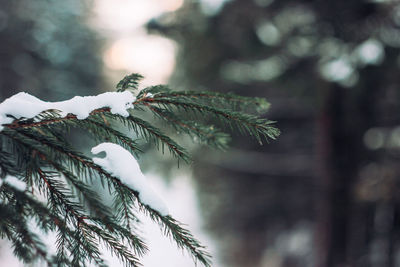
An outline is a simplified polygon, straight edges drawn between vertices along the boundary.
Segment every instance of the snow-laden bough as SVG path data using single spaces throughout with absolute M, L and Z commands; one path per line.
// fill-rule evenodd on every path
M 137 161 L 131 153 L 117 144 L 105 142 L 93 147 L 91 151 L 93 154 L 97 154 L 101 152 L 106 152 L 106 158 L 93 158 L 94 163 L 102 167 L 106 171 L 120 180 L 125 185 L 131 189 L 138 192 L 140 203 L 147 205 L 154 210 L 158 212 L 163 216 L 167 216 L 169 212 L 167 207 L 163 200 L 155 193 L 148 183 L 146 178 L 142 172 Z
M 3 125 L 11 123 L 16 119 L 24 118 L 29 119 L 33 118 L 43 112 L 49 110 L 59 110 L 62 117 L 71 114 L 76 115 L 78 120 L 86 119 L 90 114 L 94 110 L 106 107 L 110 108 L 111 113 L 120 115 L 125 117 L 129 116 L 128 109 L 134 108 L 132 103 L 137 99 L 130 91 L 125 91 L 123 92 L 108 92 L 93 96 L 84 96 L 86 97 L 76 96 L 66 101 L 50 102 L 42 101 L 36 97 L 24 92 L 20 92 L 0 103 L 0 132 L 4 129 Z
M 27 184 L 23 181 L 14 176 L 9 175 L 5 175 L 7 176 L 3 179 L 0 179 L 0 187 L 2 186 L 3 182 L 7 184 L 15 189 L 19 191 L 25 191 L 27 187 Z

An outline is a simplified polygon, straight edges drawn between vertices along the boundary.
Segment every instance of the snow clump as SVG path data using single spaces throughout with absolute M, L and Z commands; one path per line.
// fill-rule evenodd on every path
M 106 152 L 106 158 L 93 158 L 94 163 L 102 167 L 106 171 L 117 178 L 119 178 L 121 182 L 133 190 L 139 192 L 139 198 L 142 203 L 159 212 L 163 216 L 167 216 L 169 213 L 168 209 L 163 200 L 155 193 L 147 182 L 146 178 L 142 172 L 137 161 L 131 153 L 117 144 L 105 142 L 93 147 L 91 151 L 93 154 L 97 154 L 101 152 Z
M 16 119 L 26 118 L 28 119 L 33 118 L 42 112 L 48 110 L 60 110 L 62 118 L 70 113 L 76 115 L 78 119 L 82 120 L 87 118 L 93 110 L 105 107 L 109 107 L 112 114 L 118 114 L 125 117 L 129 116 L 127 109 L 133 108 L 133 103 L 136 99 L 131 92 L 127 91 L 122 92 L 108 92 L 100 94 L 96 96 L 76 96 L 69 100 L 57 102 L 49 102 L 43 101 L 25 92 L 20 92 L 0 103 L 0 132 L 4 129 L 3 125 L 11 123 Z

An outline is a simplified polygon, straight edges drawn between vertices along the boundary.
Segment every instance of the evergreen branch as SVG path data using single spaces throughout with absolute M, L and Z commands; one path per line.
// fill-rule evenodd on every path
M 113 206 L 114 206 L 116 213 L 117 219 L 124 222 L 126 226 L 130 231 L 131 229 L 131 221 L 139 222 L 139 221 L 130 210 L 130 206 L 131 200 L 130 202 L 129 196 L 126 195 L 118 189 L 120 188 L 116 188 L 116 193 L 114 196 Z
M 141 265 L 137 257 L 130 252 L 128 248 L 127 248 L 122 244 L 112 235 L 98 227 L 94 225 L 90 224 L 84 224 L 84 228 L 86 228 L 92 232 L 96 233 L 99 238 L 108 246 L 109 250 L 115 253 L 121 261 L 122 261 L 128 266 L 136 267 L 137 266 L 141 266 Z
M 76 239 L 80 239 L 91 238 L 90 233 L 83 232 L 81 233 L 79 229 L 79 225 L 87 225 L 83 220 L 90 218 L 88 215 L 80 213 L 84 209 L 76 203 L 70 202 L 66 200 L 72 197 L 72 196 L 65 195 L 63 188 L 60 188 L 60 183 L 53 181 L 43 170 L 39 169 L 37 171 L 40 177 L 44 182 L 48 188 L 48 192 L 50 197 L 51 202 L 54 208 L 58 208 L 63 207 L 69 216 L 65 217 L 72 221 L 78 225 L 78 229 L 74 235 Z M 78 256 L 81 255 L 80 248 L 81 245 L 85 245 L 90 252 L 91 259 L 98 261 L 98 265 L 103 265 L 99 263 L 103 262 L 102 261 L 99 253 L 97 253 L 97 248 L 92 246 L 93 242 L 89 241 L 82 241 L 81 243 L 75 245 L 73 253 L 77 253 Z M 147 249 L 142 245 L 143 241 L 138 241 L 138 237 L 134 239 L 130 239 L 131 244 L 135 244 L 135 249 L 141 253 Z M 89 161 L 84 159 L 83 159 L 77 155 L 73 155 L 74 158 L 79 159 L 79 162 L 89 165 L 94 164 Z M 59 148 L 44 138 L 39 139 L 45 144 L 53 147 L 51 148 L 59 149 Z M 135 261 L 132 260 L 132 256 L 124 259 L 132 265 L 130 266 L 137 266 Z M 78 257 L 71 262 L 74 264 L 78 264 Z M 121 257 L 125 255 L 125 252 L 121 251 Z M 26 133 L 27 136 L 38 139 Z M 72 156 L 69 153 L 68 156 Z
M 101 256 L 98 246 L 94 245 L 97 243 L 95 238 L 89 230 L 81 226 L 76 228 L 76 230 L 73 235 L 75 240 L 81 240 L 75 244 L 71 249 L 71 255 L 73 258 L 71 262 L 73 266 L 85 266 L 86 260 L 90 261 L 95 261 L 96 265 L 103 267 L 107 266 Z M 87 255 L 83 254 L 82 247 L 86 248 Z
M 49 180 L 46 176 L 44 172 L 39 169 L 38 171 L 42 179 L 46 180 L 46 183 L 59 198 L 62 202 L 65 207 L 66 212 L 72 215 L 75 219 L 78 228 L 76 233 L 77 237 L 81 236 L 84 241 L 83 243 L 87 246 L 91 248 L 91 258 L 96 259 L 98 263 L 102 263 L 101 257 L 96 247 L 92 246 L 95 242 L 93 241 L 94 237 L 91 232 L 94 232 L 100 238 L 123 260 L 130 266 L 138 266 L 138 259 L 134 256 L 123 246 L 118 243 L 111 235 L 104 231 L 99 229 L 92 225 L 90 225 L 84 221 L 93 219 L 87 215 L 82 215 L 78 213 L 78 207 L 72 205 L 66 201 L 62 201 L 62 197 L 57 195 L 61 194 L 59 190 L 55 190 L 53 185 L 50 184 Z M 77 262 L 80 257 L 76 260 L 74 256 L 73 264 Z M 108 221 L 103 218 L 102 225 Z M 146 250 L 142 246 L 139 250 L 140 251 Z M 78 245 L 74 252 L 79 249 Z M 66 195 L 63 199 L 67 199 Z M 139 240 L 136 237 L 135 240 Z M 138 243 L 135 243 L 136 246 Z M 141 245 L 143 243 L 139 243 Z
M 146 205 L 141 203 L 138 192 L 131 189 L 124 184 L 117 178 L 114 177 L 104 170 L 99 166 L 90 161 L 81 158 L 80 161 L 88 167 L 96 171 L 101 177 L 105 177 L 111 180 L 115 188 L 119 188 L 123 190 L 127 191 L 134 195 L 143 208 L 145 208 L 150 214 L 152 219 L 158 219 L 155 221 L 164 223 L 164 226 L 167 231 L 171 233 L 171 235 L 177 243 L 179 247 L 183 247 L 187 249 L 192 255 L 206 266 L 210 266 L 209 263 L 209 256 L 203 251 L 203 247 L 193 237 L 188 231 L 182 228 L 178 224 L 174 223 L 174 220 L 170 217 L 167 221 L 161 218 L 165 218 L 156 211 L 152 209 Z M 177 232 L 173 231 L 177 230 Z
M 66 223 L 60 218 L 53 214 L 45 207 L 40 203 L 28 196 L 22 192 L 17 191 L 10 187 L 6 187 L 12 191 L 15 198 L 11 199 L 9 203 L 15 203 L 15 207 L 20 207 L 27 211 L 28 206 L 34 211 L 33 215 L 36 215 L 39 220 L 44 224 L 48 224 L 51 222 L 55 223 L 62 231 L 71 234 L 71 231 L 65 227 Z M 43 245 L 39 246 L 35 244 L 28 240 L 34 240 L 33 238 L 25 237 L 23 243 L 15 243 L 19 247 L 15 247 L 15 253 L 25 260 L 26 258 L 29 262 L 36 259 L 36 256 L 30 256 L 29 248 L 25 245 L 29 244 L 35 249 L 40 248 L 39 255 L 41 255 L 50 267 L 50 263 L 45 256 L 45 249 Z M 11 217 L 12 221 L 11 228 L 22 223 L 23 225 L 27 225 L 20 213 L 15 213 L 15 215 Z M 28 229 L 20 228 L 15 230 L 18 235 L 23 236 L 29 231 Z M 87 247 L 83 246 L 81 247 L 91 255 L 91 251 Z M 77 242 L 81 244 L 80 240 L 76 240 Z M 2 219 L 1 222 L 5 222 Z M 3 212 L 0 214 L 4 214 Z
M 68 263 L 68 265 L 71 265 L 67 255 L 67 251 L 66 244 L 64 243 L 68 242 L 67 239 L 67 235 L 65 231 L 61 231 L 59 230 L 58 232 L 56 241 L 57 253 L 55 260 L 57 262 L 60 264 L 64 263 Z
M 230 136 L 228 134 L 221 132 L 216 128 L 212 125 L 208 126 L 203 125 L 197 122 L 190 121 L 186 121 L 179 118 L 173 113 L 167 110 L 158 108 L 154 106 L 148 105 L 148 108 L 155 113 L 158 117 L 167 122 L 169 122 L 169 126 L 173 127 L 174 129 L 178 131 L 180 130 L 191 136 L 192 138 L 197 137 L 201 142 L 213 147 L 224 150 L 226 149 L 230 140 Z
M 119 240 L 126 241 L 127 241 L 130 247 L 134 249 L 136 254 L 139 256 L 143 256 L 148 250 L 148 248 L 144 241 L 140 238 L 139 238 L 137 234 L 133 234 L 132 230 L 121 226 L 120 224 L 113 221 L 108 221 L 110 222 L 106 222 L 106 227 L 104 228 L 111 229 L 110 232 L 114 233 L 118 236 Z M 103 218 L 93 218 L 92 216 L 91 221 L 95 222 L 100 225 L 104 225 L 105 223 Z
M 138 88 L 139 82 L 143 77 L 142 75 L 135 73 L 134 73 L 124 77 L 117 85 L 116 87 L 118 92 L 120 92 L 124 91 L 129 88 L 136 89 Z
M 77 152 L 68 146 L 64 147 L 57 142 L 52 138 L 47 136 L 43 136 L 33 135 L 27 132 L 22 129 L 17 129 L 17 131 L 13 132 L 5 129 L 1 132 L 5 135 L 11 138 L 21 144 L 28 147 L 34 151 L 38 151 L 42 156 L 42 160 L 46 161 L 48 159 L 55 159 L 61 162 L 68 163 L 71 165 L 71 169 L 74 169 L 85 176 L 91 177 L 88 169 L 86 168 L 85 161 L 90 161 L 90 159 L 86 157 L 82 154 Z M 47 151 L 42 148 L 46 148 L 47 146 Z
M 15 162 L 15 158 L 14 155 L 5 151 L 0 150 L 0 177 L 5 176 L 5 174 L 17 175 L 18 173 Z
M 31 128 L 34 127 L 41 127 L 45 125 L 49 125 L 63 123 L 67 121 L 75 121 L 79 120 L 76 115 L 72 114 L 69 114 L 63 117 L 59 117 L 56 112 L 49 112 L 49 110 L 45 110 L 41 115 L 45 113 L 51 114 L 51 116 L 47 116 L 46 119 L 41 120 L 37 121 L 33 120 L 24 120 L 22 119 L 18 120 L 14 120 L 13 123 L 9 124 L 3 124 L 4 127 L 11 129 Z M 90 114 L 91 116 L 93 115 L 105 113 L 111 113 L 111 109 L 107 107 L 103 107 L 105 108 L 101 108 L 93 110 Z
M 26 121 L 21 119 L 19 120 L 14 120 L 13 123 L 9 124 L 3 124 L 4 127 L 11 129 L 29 128 L 36 127 L 42 127 L 40 126 L 55 124 L 63 122 L 69 120 L 78 120 L 76 115 L 70 114 L 66 115 L 68 116 L 62 117 L 55 116 L 42 120 L 38 121 L 34 121 L 30 120 Z M 110 110 L 108 107 L 108 111 Z M 94 112 L 97 113 L 99 112 Z
M 23 219 L 22 221 L 20 221 L 14 234 L 11 235 L 11 240 L 14 247 L 14 253 L 25 261 L 25 263 L 29 263 L 33 261 L 38 257 L 46 261 L 46 262 L 50 267 L 50 263 L 47 258 L 47 254 L 45 250 L 42 242 L 36 235 L 29 231 L 26 227 L 26 223 Z M 33 249 L 33 251 L 29 250 Z
M 160 222 L 164 229 L 164 233 L 171 237 L 176 243 L 178 247 L 187 249 L 191 254 L 195 261 L 197 260 L 207 267 L 211 267 L 211 256 L 205 249 L 205 247 L 201 245 L 199 241 L 196 240 L 190 232 L 182 227 L 180 223 L 170 216 L 161 216 L 156 212 L 150 210 L 150 215 L 153 220 Z
M 114 188 L 120 188 L 120 190 L 124 190 L 129 192 L 134 195 L 142 207 L 149 212 L 151 218 L 156 221 L 160 223 L 161 222 L 166 232 L 170 234 L 173 238 L 179 247 L 187 249 L 195 259 L 199 260 L 202 263 L 207 267 L 210 266 L 210 256 L 204 251 L 204 247 L 190 234 L 190 232 L 182 228 L 172 217 L 168 216 L 163 216 L 148 206 L 140 202 L 139 193 L 123 184 L 118 178 L 114 177 L 104 170 L 99 166 L 91 162 L 86 162 L 87 166 L 89 166 L 93 169 L 97 171 L 101 176 L 111 180 L 114 185 Z
M 27 228 L 27 224 L 25 218 L 18 213 L 12 209 L 10 204 L 6 206 L 2 204 L 0 207 L 1 220 L 0 221 L 0 231 L 3 235 L 3 229 L 7 229 L 7 237 L 11 240 L 14 247 L 14 253 L 23 260 L 27 263 L 32 262 L 35 258 L 39 257 L 46 261 L 49 264 L 45 247 L 41 240 L 33 233 Z M 10 187 L 9 186 L 9 190 L 13 191 L 15 195 L 20 193 Z
M 16 132 L 25 136 L 29 139 L 32 139 L 37 141 L 60 153 L 63 153 L 71 159 L 80 163 L 92 169 L 97 171 L 100 175 L 104 175 L 109 178 L 113 178 L 113 183 L 117 182 L 120 187 L 123 184 L 117 179 L 112 177 L 98 166 L 94 164 L 91 160 L 85 159 L 84 155 L 81 155 L 74 153 L 67 148 L 63 150 L 57 143 L 50 139 L 46 136 L 36 136 L 29 133 L 25 131 L 19 130 Z M 198 242 L 196 241 L 194 242 L 184 235 L 183 236 L 184 232 L 178 232 L 172 234 L 178 245 L 186 247 L 191 253 L 193 255 L 202 262 L 206 262 L 205 260 L 206 256 L 204 256 L 196 245 Z M 180 229 L 173 225 L 167 225 L 165 226 L 171 233 L 176 229 Z M 80 238 L 79 228 L 76 234 L 76 238 Z M 78 225 L 81 221 L 79 218 L 83 218 L 78 216 Z M 90 242 L 83 243 L 89 247 Z M 69 213 L 71 209 L 67 208 L 66 209 Z M 153 214 L 157 214 L 158 212 L 152 211 Z M 76 246 L 73 252 L 74 252 L 78 249 Z M 77 260 L 73 260 L 72 263 L 77 262 Z M 136 197 L 138 197 L 137 191 L 136 193 Z M 60 193 L 58 193 L 58 197 L 60 197 Z M 20 138 L 17 140 L 21 142 Z M 49 184 L 47 180 L 46 184 Z M 66 205 L 65 201 L 63 204 Z
M 175 91 L 171 90 L 168 86 L 162 85 L 152 86 L 144 89 L 138 96 L 139 99 L 144 96 L 148 93 L 154 94 L 153 98 L 178 99 L 185 101 L 186 100 L 203 103 L 211 103 L 215 105 L 227 107 L 236 109 L 239 108 L 243 109 L 246 108 L 251 108 L 259 112 L 265 112 L 269 109 L 270 105 L 268 101 L 264 98 L 252 97 L 246 97 L 234 94 L 235 93 L 223 93 L 207 91 L 192 91 L 188 90 L 182 91 Z
M 59 143 L 57 147 L 69 147 L 69 151 L 73 152 L 75 150 L 71 148 L 69 144 L 55 129 L 54 124 L 61 124 L 66 127 L 70 126 L 78 128 L 83 128 L 88 130 L 96 140 L 104 142 L 105 141 L 113 141 L 127 149 L 133 153 L 142 152 L 140 148 L 137 146 L 136 142 L 122 133 L 106 125 L 107 121 L 102 113 L 109 113 L 110 116 L 116 116 L 111 114 L 109 108 L 104 108 L 104 109 L 92 111 L 93 115 L 85 120 L 78 120 L 75 115 L 68 115 L 63 118 L 54 117 L 53 113 L 46 112 L 49 116 L 44 120 L 39 123 L 35 122 L 20 122 L 16 121 L 12 124 L 4 125 L 9 129 L 15 130 L 26 135 L 28 130 L 40 132 L 43 136 L 40 138 L 44 139 L 46 134 L 48 139 L 49 139 L 51 143 L 55 144 Z M 100 122 L 99 116 L 104 119 L 104 123 Z M 30 138 L 35 134 L 29 134 Z
M 73 119 L 65 120 L 59 123 L 60 127 L 61 126 L 59 131 L 65 131 L 65 129 L 69 129 L 71 127 L 79 129 L 85 129 L 91 135 L 93 139 L 99 142 L 103 142 L 108 141 L 114 142 L 122 146 L 128 150 L 132 153 L 142 152 L 135 141 L 112 127 L 110 125 L 103 113 L 96 113 L 84 120 Z M 37 130 L 38 131 L 43 130 L 42 134 L 51 134 L 61 142 L 68 145 L 68 143 L 59 132 L 55 130 L 59 127 L 49 124 L 47 125 L 45 124 L 40 127 L 29 127 Z M 47 117 L 47 119 L 52 119 L 51 117 Z
M 48 189 L 48 193 L 52 202 L 54 211 L 62 207 L 61 211 L 65 210 L 69 216 L 66 216 L 66 219 L 70 219 L 71 221 L 77 223 L 79 226 L 79 223 L 82 219 L 87 217 L 89 215 L 83 214 L 84 210 L 82 206 L 78 203 L 72 202 L 68 200 L 74 198 L 67 190 L 60 181 L 53 180 L 50 175 L 42 170 L 43 169 L 38 168 L 37 171 L 38 175 L 44 182 Z
M 103 115 L 104 124 L 96 118 L 96 116 L 91 117 L 86 120 L 91 123 L 96 128 L 90 127 L 86 128 L 93 133 L 94 138 L 102 142 L 107 141 L 112 141 L 122 146 L 128 150 L 132 153 L 142 152 L 142 150 L 138 147 L 136 142 L 122 133 L 106 125 L 108 123 Z
M 176 243 L 179 248 L 183 248 L 187 250 L 193 257 L 195 259 L 201 262 L 204 266 L 209 267 L 211 263 L 211 256 L 205 251 L 205 247 L 200 244 L 200 242 L 195 239 L 189 231 L 185 229 L 174 219 L 170 216 L 162 216 L 159 212 L 144 204 L 140 200 L 139 193 L 123 184 L 119 179 L 112 176 L 106 172 L 103 173 L 108 179 L 112 179 L 115 188 L 119 188 L 122 192 L 120 193 L 128 192 L 132 195 L 136 197 L 141 208 L 149 215 L 152 220 L 160 224 L 164 230 L 163 232 L 172 238 Z
M 91 138 L 99 142 L 111 141 L 123 147 L 132 153 L 136 153 L 140 150 L 135 140 L 114 127 L 113 122 L 118 122 L 149 143 L 153 143 L 164 153 L 165 147 L 176 158 L 189 162 L 190 158 L 185 149 L 178 144 L 160 129 L 142 119 L 132 115 L 127 116 L 126 108 L 134 106 L 135 110 L 150 112 L 174 129 L 210 146 L 225 149 L 229 140 L 229 136 L 208 123 L 203 123 L 210 117 L 217 118 L 232 129 L 236 128 L 243 134 L 254 136 L 260 143 L 264 140 L 275 139 L 279 134 L 279 130 L 272 126 L 270 121 L 243 112 L 243 110 L 260 112 L 268 109 L 269 105 L 265 99 L 244 97 L 235 95 L 200 91 L 174 91 L 163 85 L 146 88 L 135 97 L 129 93 L 115 93 L 104 95 L 97 99 L 89 115 L 86 110 L 78 117 L 72 113 L 61 117 L 56 103 L 45 103 L 44 107 L 53 108 L 39 113 L 22 112 L 29 118 L 21 118 L 21 114 L 11 114 L 13 109 L 9 101 L 2 107 L 6 114 L 0 114 L 3 123 L 0 127 L 0 178 L 12 175 L 19 177 L 27 183 L 33 192 L 15 190 L 7 183 L 0 187 L 0 213 L 0 235 L 14 241 L 16 253 L 21 259 L 32 260 L 37 256 L 44 258 L 48 264 L 71 266 L 85 266 L 92 261 L 98 266 L 106 266 L 101 257 L 98 245 L 100 241 L 123 262 L 129 266 L 140 266 L 139 258 L 148 250 L 146 245 L 134 231 L 139 221 L 135 215 L 136 211 L 142 211 L 161 227 L 164 233 L 176 242 L 177 246 L 189 252 L 195 260 L 206 266 L 211 266 L 211 258 L 202 245 L 177 221 L 170 216 L 162 216 L 160 212 L 147 205 L 145 199 L 141 200 L 141 194 L 98 165 L 91 159 L 72 147 L 66 135 L 73 128 L 80 128 L 88 132 Z M 57 255 L 50 259 L 41 243 L 26 225 L 29 218 L 35 218 L 40 229 L 47 231 L 57 231 Z M 101 183 L 114 195 L 113 211 L 106 205 L 95 191 L 91 189 L 88 181 L 98 177 Z M 136 90 L 142 76 L 137 73 L 127 76 L 117 84 L 117 91 Z M 39 190 L 39 194 L 47 197 L 47 207 L 33 199 L 35 189 Z M 21 94 L 12 100 L 31 99 L 40 107 L 42 103 L 35 98 L 26 94 Z M 68 108 L 59 110 L 74 112 L 73 101 L 69 101 Z M 117 96 L 111 102 L 106 99 L 109 95 Z M 184 119 L 177 111 L 186 111 Z M 79 104 L 85 104 L 84 99 L 79 97 Z M 111 113 L 122 109 L 121 115 Z M 130 103 L 120 97 L 128 97 Z
M 185 149 L 176 143 L 176 142 L 166 135 L 165 135 L 157 128 L 152 125 L 146 121 L 131 115 L 127 117 L 117 116 L 111 116 L 112 120 L 115 117 L 126 126 L 131 130 L 132 130 L 147 141 L 155 144 L 159 150 L 161 144 L 161 149 L 164 154 L 164 146 L 168 146 L 167 147 L 172 155 L 179 159 L 181 159 L 188 163 L 191 161 L 190 157 L 187 153 Z
M 98 216 L 102 218 L 107 218 L 112 216 L 109 208 L 102 203 L 98 195 L 95 191 L 91 190 L 90 187 L 81 181 L 80 181 L 78 177 L 63 166 L 57 163 L 50 160 L 46 161 L 56 170 L 60 173 L 64 175 L 64 176 L 74 187 L 79 192 L 78 196 L 82 196 L 80 201 L 83 203 L 87 203 L 93 212 Z
M 155 104 L 165 108 L 172 111 L 172 107 L 176 107 L 185 111 L 200 112 L 201 113 L 206 112 L 215 116 L 220 119 L 224 122 L 229 125 L 235 124 L 238 130 L 243 134 L 247 133 L 255 137 L 262 145 L 262 141 L 261 137 L 268 141 L 268 139 L 276 139 L 280 133 L 278 129 L 270 125 L 274 122 L 268 120 L 259 118 L 253 115 L 243 113 L 214 107 L 193 102 L 171 99 L 160 99 L 153 97 L 155 98 L 150 98 L 142 99 L 143 103 L 151 104 Z
M 67 227 L 67 223 L 60 217 L 51 212 L 41 203 L 32 198 L 25 194 L 8 187 L 12 191 L 14 195 L 18 195 L 14 199 L 15 204 L 22 207 L 27 211 L 30 209 L 32 210 L 31 214 L 37 217 L 40 222 L 40 224 L 46 228 L 53 228 L 53 224 L 58 227 L 60 233 L 61 233 L 65 236 L 64 243 L 66 240 L 71 248 L 75 246 L 79 249 L 78 253 L 85 251 L 88 255 L 82 254 L 83 258 L 81 262 L 90 255 L 91 257 L 90 259 L 95 261 L 98 266 L 105 266 L 96 247 L 90 245 L 84 242 L 74 233 Z M 16 225 L 24 219 L 18 219 L 20 214 L 16 213 L 10 218 L 17 218 L 12 224 L 12 226 Z M 25 249 L 22 255 L 28 255 Z M 56 257 L 55 259 L 58 265 L 59 264 L 58 257 Z M 5 221 L 1 220 L 0 219 L 0 223 Z M 3 215 L 5 214 L 2 212 L 0 213 Z M 2 230 L 6 228 L 0 228 Z M 59 257 L 60 250 L 58 254 Z M 66 260 L 61 260 L 61 262 Z M 69 241 L 67 238 L 68 235 Z M 69 262 L 68 260 L 65 261 Z

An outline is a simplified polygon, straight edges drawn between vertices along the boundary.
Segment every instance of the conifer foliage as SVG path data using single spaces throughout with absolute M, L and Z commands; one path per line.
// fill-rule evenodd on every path
M 129 186 L 116 175 L 71 144 L 69 136 L 70 129 L 77 128 L 84 129 L 90 137 L 98 143 L 106 142 L 116 144 L 133 154 L 137 155 L 141 153 L 140 142 L 152 143 L 163 152 L 165 148 L 179 161 L 190 162 L 191 160 L 186 150 L 169 136 L 167 129 L 160 129 L 139 114 L 153 113 L 156 120 L 167 122 L 163 124 L 176 132 L 190 136 L 195 141 L 219 149 L 225 149 L 229 141 L 229 135 L 209 123 L 220 121 L 222 126 L 252 136 L 261 143 L 277 137 L 279 132 L 270 121 L 257 115 L 267 110 L 269 105 L 266 100 L 259 98 L 251 98 L 230 94 L 196 91 L 175 91 L 163 85 L 149 87 L 137 92 L 140 75 L 134 74 L 127 76 L 117 84 L 117 93 L 130 92 L 135 96 L 126 114 L 115 113 L 109 105 L 97 107 L 84 118 L 79 118 L 73 111 L 65 115 L 55 108 L 43 110 L 31 117 L 17 116 L 6 112 L 0 115 L 8 119 L 7 123 L 1 125 L 0 138 L 0 235 L 12 242 L 15 255 L 26 264 L 40 258 L 50 266 L 86 266 L 90 263 L 99 266 L 107 266 L 99 250 L 99 242 L 106 247 L 127 266 L 140 266 L 140 257 L 149 250 L 137 231 L 140 226 L 137 216 L 138 212 L 144 213 L 160 226 L 164 234 L 168 236 L 181 248 L 189 252 L 195 261 L 207 266 L 211 265 L 210 256 L 202 245 L 177 221 L 169 215 L 165 215 L 142 200 L 141 193 Z M 50 255 L 40 236 L 35 231 L 36 227 L 45 233 L 50 232 L 57 232 L 56 255 Z M 98 179 L 113 197 L 113 204 L 106 203 L 91 186 L 94 179 Z M 16 109 L 27 108 L 22 106 Z

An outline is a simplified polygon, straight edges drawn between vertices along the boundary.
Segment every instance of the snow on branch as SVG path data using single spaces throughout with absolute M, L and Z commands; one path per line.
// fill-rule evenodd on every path
M 101 152 L 106 152 L 106 158 L 93 158 L 93 162 L 101 167 L 110 174 L 120 179 L 121 182 L 133 190 L 138 192 L 140 201 L 144 204 L 157 211 L 163 216 L 167 216 L 169 213 L 168 209 L 164 202 L 154 192 L 146 180 L 146 178 L 143 174 L 137 161 L 130 152 L 118 145 L 113 143 L 109 143 L 105 142 L 93 147 L 91 151 L 93 154 L 97 154 Z
M 23 191 L 26 190 L 27 184 L 16 177 L 9 175 L 8 175 L 3 179 L 4 180 L 0 179 L 0 186 L 1 186 L 3 182 L 7 184 L 15 189 L 19 191 Z
M 134 95 L 130 91 L 137 89 L 141 74 L 132 74 L 125 77 L 117 86 L 117 91 L 84 97 L 77 96 L 69 100 L 57 102 L 46 102 L 24 92 L 19 93 L 0 103 L 0 211 L 2 215 L 0 235 L 6 235 L 15 245 L 15 253 L 22 261 L 29 262 L 38 257 L 51 263 L 86 266 L 89 261 L 103 267 L 104 263 L 98 247 L 100 240 L 128 266 L 140 266 L 140 258 L 147 250 L 146 244 L 134 231 L 138 222 L 135 211 L 142 211 L 161 226 L 164 234 L 171 237 L 179 247 L 188 251 L 195 260 L 207 267 L 211 266 L 211 257 L 204 246 L 186 229 L 170 215 L 166 205 L 150 186 L 133 154 L 142 152 L 139 141 L 143 140 L 147 144 L 154 144 L 163 154 L 165 146 L 178 160 L 191 161 L 186 149 L 173 139 L 177 133 L 189 136 L 193 141 L 218 149 L 226 149 L 230 136 L 224 130 L 233 130 L 255 137 L 259 142 L 276 138 L 280 133 L 264 115 L 269 105 L 265 99 L 202 91 L 174 91 L 163 85 L 146 87 Z M 57 232 L 57 255 L 50 260 L 32 231 L 27 226 L 33 217 L 44 232 L 52 229 Z M 105 152 L 106 156 L 88 157 L 69 141 L 69 129 L 80 128 L 98 145 L 92 148 L 93 155 Z M 114 191 L 113 209 L 91 188 L 90 180 L 97 175 L 105 187 Z M 47 207 L 37 202 L 32 196 L 37 193 L 47 198 Z M 145 120 L 146 113 L 155 115 L 155 123 Z M 133 108 L 139 112 L 135 115 L 129 110 Z M 27 240 L 26 244 L 19 243 L 20 239 Z M 219 128 L 209 123 L 219 123 Z
M 123 92 L 108 92 L 100 94 L 96 96 L 76 96 L 69 100 L 56 102 L 49 102 L 43 101 L 25 92 L 20 92 L 0 103 L 0 132 L 4 129 L 3 125 L 11 123 L 16 119 L 26 118 L 29 119 L 33 118 L 44 111 L 51 110 L 56 110 L 60 111 L 63 117 L 69 114 L 75 114 L 79 120 L 86 119 L 92 111 L 101 108 L 106 107 L 110 108 L 111 113 L 120 115 L 125 117 L 129 116 L 127 109 L 133 108 L 133 103 L 136 99 L 129 90 Z

